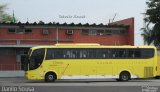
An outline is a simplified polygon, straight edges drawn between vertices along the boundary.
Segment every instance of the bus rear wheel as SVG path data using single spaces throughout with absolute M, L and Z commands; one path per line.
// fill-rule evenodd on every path
M 159 79 L 160 79 L 160 76 L 157 76 L 154 78 Z
M 128 71 L 124 71 L 120 73 L 119 78 L 120 81 L 126 81 L 130 80 L 131 77 L 129 72 Z
M 45 81 L 48 82 L 53 82 L 57 79 L 56 74 L 52 72 L 48 72 L 45 76 Z

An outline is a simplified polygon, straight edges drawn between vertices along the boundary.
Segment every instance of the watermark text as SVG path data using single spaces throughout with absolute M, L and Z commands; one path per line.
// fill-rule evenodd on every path
M 34 92 L 35 91 L 34 87 L 22 86 L 2 86 L 1 88 L 1 92 Z
M 77 18 L 82 19 L 87 17 L 84 15 L 59 15 L 59 18 Z

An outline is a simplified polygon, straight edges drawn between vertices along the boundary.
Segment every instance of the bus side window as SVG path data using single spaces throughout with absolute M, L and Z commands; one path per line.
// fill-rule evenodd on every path
M 118 53 L 120 54 L 118 56 L 121 58 L 126 58 L 127 54 L 127 51 L 124 49 L 119 49 Z
M 66 54 L 66 58 L 71 58 L 71 51 L 66 51 L 65 56 Z
M 114 52 L 112 57 L 115 58 L 116 56 L 116 54 Z
M 58 59 L 63 58 L 63 56 L 62 49 L 57 49 L 53 48 L 55 49 L 51 48 L 49 48 L 47 49 L 46 60 L 54 59 Z
M 59 59 L 63 58 L 63 49 L 55 49 L 54 54 L 54 58 Z
M 69 51 L 67 50 L 63 50 L 63 58 L 69 58 Z
M 104 52 L 102 55 L 103 58 L 106 58 L 106 54 Z
M 72 49 L 72 54 L 71 54 L 73 59 L 79 58 L 78 55 L 79 57 L 78 50 L 76 49 Z
M 141 49 L 141 57 L 144 58 L 150 58 L 154 56 L 154 49 Z
M 108 50 L 106 49 L 100 49 L 96 51 L 97 55 L 96 54 L 97 58 L 108 58 Z
M 51 55 L 52 58 L 55 58 L 55 56 L 53 52 Z
M 112 58 L 117 58 L 118 56 L 118 50 L 116 49 L 112 49 Z
M 72 58 L 76 58 L 76 54 L 75 51 L 72 51 Z
M 87 58 L 87 51 L 85 50 L 80 50 L 80 58 Z
M 134 58 L 135 56 L 134 49 L 128 49 L 128 58 Z
M 77 51 L 74 49 L 66 49 L 68 50 L 64 50 L 63 55 L 64 53 L 63 58 L 68 58 L 72 59 L 77 58 Z
M 139 50 L 135 50 L 134 53 L 135 58 L 140 58 L 141 56 L 141 51 Z
M 131 56 L 133 59 L 135 56 L 134 52 Z
M 108 49 L 108 58 L 113 58 L 113 50 L 112 49 Z
M 46 60 L 52 59 L 55 58 L 55 53 L 54 55 L 55 50 L 53 49 L 47 49 Z

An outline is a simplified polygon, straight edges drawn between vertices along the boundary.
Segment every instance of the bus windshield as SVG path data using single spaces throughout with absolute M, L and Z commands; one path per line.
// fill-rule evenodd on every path
M 37 50 L 33 50 L 31 55 L 30 56 L 29 61 L 28 59 L 29 66 L 29 70 L 33 70 L 38 68 L 42 63 L 44 58 L 45 49 L 35 49 Z

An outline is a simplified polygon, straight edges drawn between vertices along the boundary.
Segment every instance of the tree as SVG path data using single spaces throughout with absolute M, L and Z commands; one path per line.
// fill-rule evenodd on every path
M 151 34 L 150 30 L 146 30 L 145 28 L 142 28 L 143 32 L 141 35 L 143 36 L 144 44 L 150 45 L 152 43 L 151 38 L 150 39 Z
M 5 4 L 6 5 L 1 5 L 0 3 L 0 22 L 10 22 L 8 23 L 12 22 L 15 23 L 16 21 L 15 17 L 14 16 L 14 12 L 12 17 L 11 15 L 10 15 L 5 12 L 6 8 L 7 10 L 7 5 Z
M 142 31 L 143 29 L 143 33 L 140 35 L 142 35 L 144 39 L 144 43 L 145 42 L 149 45 L 153 43 L 156 47 L 157 46 L 160 45 L 160 0 L 150 0 L 146 2 L 146 3 L 148 7 L 145 14 L 146 14 L 146 18 L 144 19 L 147 24 L 147 28 L 143 28 Z

